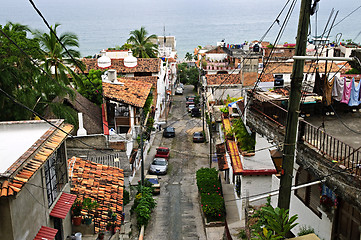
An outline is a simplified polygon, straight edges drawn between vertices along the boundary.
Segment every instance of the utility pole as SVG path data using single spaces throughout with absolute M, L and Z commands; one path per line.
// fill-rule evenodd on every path
M 140 122 L 141 126 L 140 130 L 141 128 L 141 185 L 144 186 L 144 155 L 143 150 L 144 146 L 143 133 L 143 126 L 144 116 L 143 109 L 140 109 L 141 113 L 141 117 Z
M 281 176 L 278 203 L 278 207 L 286 209 L 289 209 L 292 183 L 295 152 L 295 148 L 297 133 L 298 123 L 302 84 L 303 79 L 304 63 L 304 59 L 300 59 L 294 61 L 291 79 L 291 90 L 289 99 L 287 119 L 285 140 L 284 141 L 283 159 L 282 166 L 284 172 Z M 302 0 L 301 4 L 296 45 L 296 56 L 304 56 L 306 52 L 307 36 L 308 34 L 309 22 L 311 11 L 311 0 Z

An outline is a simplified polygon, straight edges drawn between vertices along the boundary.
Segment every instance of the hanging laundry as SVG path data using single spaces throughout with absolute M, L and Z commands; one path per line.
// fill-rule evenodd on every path
M 349 106 L 358 106 L 360 104 L 359 100 L 360 86 L 360 82 L 356 87 L 356 83 L 354 79 L 352 81 L 351 93 L 350 94 L 350 99 L 348 103 Z
M 324 95 L 322 90 L 323 86 L 321 85 L 323 85 L 320 75 L 318 71 L 318 69 L 316 69 L 315 82 L 313 90 L 313 93 L 315 93 L 320 96 Z
M 344 82 L 347 80 L 344 78 L 340 78 L 336 76 L 335 75 L 334 86 L 333 84 L 332 95 L 333 99 L 337 101 L 341 101 L 343 93 L 344 87 Z
M 351 90 L 352 86 L 352 83 L 354 79 L 353 78 L 348 86 L 347 87 L 347 82 L 345 79 L 344 86 L 343 94 L 342 96 L 341 103 L 346 103 L 347 105 L 350 99 Z
M 327 106 L 331 105 L 332 101 L 332 91 L 334 83 L 335 78 L 328 80 L 327 75 L 326 75 L 322 77 L 324 83 L 323 84 L 323 96 L 322 101 L 325 106 Z

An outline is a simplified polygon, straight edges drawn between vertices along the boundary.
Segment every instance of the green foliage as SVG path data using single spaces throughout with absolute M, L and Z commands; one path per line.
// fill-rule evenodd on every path
M 185 59 L 189 61 L 191 61 L 193 59 L 193 55 L 191 53 L 187 52 L 185 56 Z
M 153 197 L 152 192 L 153 194 L 153 190 L 151 187 L 141 186 L 138 185 L 138 193 L 134 201 L 134 205 L 132 206 L 131 211 L 136 213 L 137 222 L 139 229 L 142 225 L 146 226 L 149 222 L 151 215 L 152 210 L 153 210 L 156 205 L 156 203 Z
M 255 146 L 256 142 L 255 137 L 255 132 L 252 132 L 250 136 L 246 128 L 243 123 L 242 119 L 237 119 L 232 125 L 232 131 L 234 132 L 238 142 L 238 144 L 240 147 L 242 151 L 250 152 L 254 152 L 255 150 Z
M 258 238 L 254 239 L 278 239 L 285 238 L 287 233 L 299 223 L 295 223 L 298 217 L 299 216 L 295 215 L 289 218 L 288 210 L 278 208 L 273 208 L 270 204 L 270 199 L 268 199 L 268 203 L 263 207 L 259 210 L 256 211 L 252 218 L 256 218 L 257 222 L 251 227 L 253 231 L 252 233 Z
M 222 107 L 219 109 L 222 113 L 224 113 L 228 114 L 229 112 L 229 108 L 227 105 Z
M 143 109 L 144 116 L 146 116 L 150 110 L 151 108 L 151 106 L 153 102 L 153 94 L 151 94 L 153 93 L 149 94 L 147 98 L 144 106 Z
M 72 215 L 75 216 L 81 216 L 81 211 L 83 207 L 82 200 L 81 202 L 78 198 L 73 204 L 71 209 L 72 211 Z
M 298 236 L 301 236 L 309 234 L 314 233 L 314 229 L 310 226 L 304 226 L 306 225 L 302 226 L 301 225 L 299 232 L 298 231 Z
M 248 239 L 247 234 L 245 230 L 246 229 L 241 229 L 238 234 L 237 237 L 243 240 Z
M 131 44 L 133 53 L 135 57 L 142 58 L 156 58 L 157 56 L 158 50 L 158 46 L 151 41 L 153 40 L 157 40 L 157 36 L 154 34 L 147 36 L 148 33 L 143 26 L 142 26 L 140 30 L 135 30 L 130 32 L 130 36 L 127 41 L 128 44 Z
M 178 71 L 177 73 L 180 79 L 180 82 L 184 84 L 188 84 L 193 85 L 196 90 L 200 85 L 199 80 L 199 72 L 198 68 L 194 67 L 190 67 L 189 69 L 187 63 L 181 63 L 177 65 Z
M 101 105 L 103 101 L 102 96 L 102 80 L 101 76 L 103 72 L 104 71 L 91 69 L 87 77 L 81 75 L 81 79 L 83 83 L 77 90 L 79 93 L 92 102 L 99 106 Z
M 129 191 L 128 191 L 125 189 L 124 188 L 123 195 L 123 205 L 126 206 L 130 201 L 130 195 Z
M 216 221 L 223 220 L 225 216 L 225 209 L 224 200 L 221 193 L 221 184 L 218 178 L 218 171 L 214 168 L 201 168 L 196 172 L 196 176 L 198 189 L 201 194 L 201 203 L 202 209 L 204 213 L 209 221 Z
M 353 68 L 345 72 L 347 74 L 360 74 L 361 72 L 360 70 Z

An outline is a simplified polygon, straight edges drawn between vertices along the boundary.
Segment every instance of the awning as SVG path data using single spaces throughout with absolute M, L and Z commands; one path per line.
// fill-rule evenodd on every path
M 56 229 L 44 226 L 43 225 L 35 237 L 34 240 L 53 240 L 55 238 L 56 234 L 59 231 Z
M 243 168 L 237 145 L 235 142 L 236 141 L 227 140 L 227 146 L 231 160 L 232 164 L 233 172 L 235 175 L 239 175 L 243 172 Z
M 70 209 L 76 198 L 76 195 L 66 193 L 62 193 L 62 194 L 54 207 L 51 212 L 50 215 L 51 216 L 63 219 L 65 219 L 66 216 Z

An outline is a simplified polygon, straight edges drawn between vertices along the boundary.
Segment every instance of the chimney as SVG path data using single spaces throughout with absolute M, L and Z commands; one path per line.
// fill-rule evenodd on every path
M 117 73 L 115 69 L 109 69 L 108 72 L 108 80 L 113 83 L 116 82 L 117 82 Z
M 79 127 L 77 132 L 77 136 L 85 136 L 87 135 L 87 131 L 86 130 L 83 126 L 83 116 L 81 112 L 79 112 L 78 115 Z

